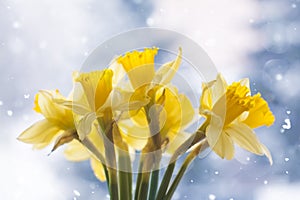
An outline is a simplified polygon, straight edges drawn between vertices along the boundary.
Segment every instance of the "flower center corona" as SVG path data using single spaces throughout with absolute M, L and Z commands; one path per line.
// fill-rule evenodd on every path
M 250 91 L 248 87 L 244 86 L 237 82 L 236 82 L 229 86 L 228 87 L 226 93 L 226 116 L 224 126 L 231 123 L 234 120 L 238 117 L 244 112 L 254 107 L 255 103 L 255 102 L 254 98 L 249 95 L 248 95 Z

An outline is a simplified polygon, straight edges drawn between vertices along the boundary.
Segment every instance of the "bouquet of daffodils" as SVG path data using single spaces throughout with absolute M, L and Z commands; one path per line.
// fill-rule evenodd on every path
M 270 126 L 275 119 L 266 102 L 259 93 L 251 95 L 248 78 L 228 85 L 221 74 L 217 75 L 216 79 L 209 82 L 199 83 L 199 96 L 200 107 L 195 109 L 190 100 L 185 94 L 181 94 L 172 80 L 181 65 L 182 51 L 179 47 L 179 52 L 175 60 L 165 63 L 155 70 L 155 58 L 159 50 L 155 47 L 137 51 L 129 52 L 114 59 L 107 69 L 86 72 L 77 72 L 73 73 L 74 88 L 67 99 L 57 91 L 41 90 L 35 95 L 34 110 L 45 117 L 31 126 L 18 137 L 20 141 L 31 144 L 37 149 L 41 149 L 54 142 L 52 152 L 62 145 L 66 145 L 64 153 L 67 159 L 73 161 L 90 160 L 95 176 L 101 181 L 106 181 L 111 200 L 170 200 L 190 163 L 203 151 L 209 148 L 222 158 L 230 159 L 234 157 L 234 144 L 257 155 L 265 155 L 272 165 L 271 154 L 255 135 L 254 129 L 263 125 Z M 192 132 L 188 131 L 189 126 L 194 123 L 197 116 L 206 119 Z M 185 160 L 180 164 L 178 172 L 173 176 L 175 166 L 180 155 L 185 155 Z M 169 159 L 162 175 L 162 157 L 166 155 Z M 135 163 L 138 167 L 137 171 L 133 171 Z

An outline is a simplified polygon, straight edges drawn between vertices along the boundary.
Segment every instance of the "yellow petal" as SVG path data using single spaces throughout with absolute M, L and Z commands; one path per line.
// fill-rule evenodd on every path
M 225 94 L 228 86 L 227 85 L 227 84 L 225 80 L 221 74 L 218 74 L 216 80 L 216 81 L 212 88 L 212 104 L 214 104 L 218 101 L 221 96 Z
M 99 126 L 98 123 L 94 123 L 91 130 L 90 134 L 87 136 L 89 139 L 101 154 L 104 155 L 104 142 L 103 140 L 105 139 L 107 140 L 107 138 L 102 138 L 102 136 L 98 129 Z M 106 142 L 110 142 L 111 141 L 104 141 Z
M 195 116 L 195 108 L 194 110 L 193 106 L 188 97 L 182 94 L 180 94 L 179 97 L 180 104 L 181 106 L 182 114 L 182 118 L 181 127 L 184 128 L 188 126 L 193 120 Z
M 60 128 L 56 126 L 51 122 L 50 122 L 46 119 L 44 119 L 34 124 L 22 133 L 18 138 L 19 141 L 35 145 L 32 147 L 39 149 L 43 148 L 50 144 L 60 131 Z
M 270 152 L 267 147 L 263 144 L 261 144 L 261 147 L 263 152 L 268 159 L 271 166 L 273 163 L 273 161 L 272 156 Z
M 205 110 L 211 110 L 213 106 L 212 101 L 212 97 L 211 93 L 212 95 L 211 88 L 210 89 L 209 84 L 214 84 L 211 82 L 209 83 L 203 83 L 202 86 L 202 94 L 200 100 L 200 105 L 199 112 L 200 114 L 204 114 Z
M 132 98 L 133 93 L 131 92 L 123 91 L 119 89 L 115 89 L 117 90 L 114 90 L 112 99 L 111 104 L 113 110 L 123 111 L 138 110 L 149 103 L 149 98 L 144 98 L 136 99 Z
M 54 91 L 50 91 L 42 90 L 36 95 L 35 100 L 35 110 L 40 112 L 41 113 L 50 121 L 61 128 L 61 129 L 66 130 L 74 127 L 73 115 L 71 109 L 68 108 L 60 104 L 56 103 L 56 99 L 61 99 L 59 100 L 65 99 L 59 92 L 58 90 Z
M 177 71 L 181 63 L 182 57 L 182 50 L 183 49 L 179 48 L 179 52 L 176 59 L 174 61 L 170 62 L 167 63 L 163 65 L 159 68 L 155 74 L 154 79 L 153 77 L 153 82 L 156 84 L 165 85 L 169 83 L 170 83 Z
M 54 100 L 57 101 L 55 102 L 64 106 L 68 109 L 72 110 L 75 114 L 81 115 L 85 115 L 86 113 L 90 111 L 90 109 L 84 105 L 88 105 L 86 104 L 78 103 L 77 101 L 75 102 L 68 100 Z
M 59 137 L 57 138 L 51 151 L 52 152 L 54 151 L 59 147 L 65 144 L 70 142 L 74 139 L 78 139 L 78 136 L 76 130 L 71 129 L 66 131 L 65 131 L 61 133 Z
M 183 121 L 185 117 L 189 121 L 189 117 L 183 115 L 182 105 L 181 104 L 178 92 L 170 89 L 171 88 L 164 88 L 165 93 L 164 91 L 165 98 L 164 102 L 163 107 L 164 112 L 160 112 L 160 117 L 159 119 L 161 123 L 160 127 L 162 127 L 160 133 L 162 137 L 166 137 L 169 133 L 175 134 L 179 132 L 181 128 Z M 185 102 L 186 106 L 188 106 L 184 108 L 189 108 L 188 102 Z M 184 98 L 183 95 L 182 98 Z M 187 112 L 189 112 L 188 109 Z
M 242 79 L 238 82 L 243 86 L 245 86 L 250 89 L 250 82 L 248 78 L 243 78 L 245 79 Z M 251 94 L 249 90 L 249 96 Z
M 255 103 L 254 107 L 249 110 L 249 113 L 246 119 L 242 122 L 248 125 L 248 126 L 252 128 L 256 128 L 264 125 L 269 126 L 273 124 L 275 120 L 275 118 L 268 106 L 268 103 L 261 97 L 259 93 L 252 97 L 255 99 Z
M 153 73 L 149 72 L 151 68 L 153 67 L 148 65 L 144 65 L 137 68 L 136 68 L 128 72 L 127 73 L 131 82 L 132 85 L 134 89 L 136 89 L 143 86 L 147 84 L 150 84 L 152 80 L 154 72 L 153 70 Z
M 152 83 L 151 82 L 155 73 L 154 64 L 154 60 L 156 53 L 157 55 L 158 48 L 146 48 L 145 50 L 141 52 L 135 51 L 127 53 L 123 56 L 120 56 L 117 60 L 118 62 L 122 64 L 123 67 L 127 73 L 131 83 L 134 89 L 138 88 L 146 84 Z
M 126 72 L 127 72 L 142 65 L 153 64 L 154 64 L 154 58 L 158 51 L 158 48 L 157 48 L 153 47 L 155 48 L 145 48 L 144 51 L 140 52 L 135 50 L 136 51 L 129 52 L 124 55 L 125 56 L 119 56 L 121 57 L 117 58 L 118 63 L 121 63 L 123 66 Z
M 222 158 L 226 158 L 227 160 L 231 160 L 234 156 L 234 144 L 231 138 L 227 133 L 223 132 L 222 132 L 219 137 L 216 144 L 212 147 L 213 151 L 217 154 Z
M 146 144 L 150 135 L 148 126 L 143 127 L 135 125 L 137 123 L 133 123 L 130 119 L 126 120 L 123 120 L 119 122 L 118 123 L 121 135 L 123 139 L 128 145 L 137 150 L 142 150 Z
M 202 94 L 200 104 L 200 114 L 204 114 L 206 110 L 212 110 L 214 105 L 218 103 L 218 104 L 215 108 L 215 110 L 219 110 L 220 111 L 215 111 L 217 114 L 220 113 L 222 114 L 225 113 L 226 101 L 224 96 L 226 92 L 227 87 L 228 87 L 226 82 L 222 75 L 218 74 L 216 79 L 217 80 L 206 83 L 205 82 L 202 86 Z M 221 102 L 220 99 L 224 99 Z
M 97 111 L 106 101 L 106 100 L 109 96 L 111 92 L 112 88 L 112 83 L 113 71 L 108 69 L 106 70 L 104 70 L 103 75 L 99 82 L 98 83 L 95 94 L 95 107 Z
M 238 82 L 236 82 L 227 87 L 225 100 L 226 104 L 225 103 L 226 112 L 224 126 L 225 126 L 241 116 L 244 112 L 248 111 L 255 105 L 255 101 L 254 98 L 249 95 L 250 90 L 247 86 L 243 86 Z M 216 104 L 214 107 L 219 107 L 224 108 L 224 100 L 221 98 Z
M 117 59 L 113 59 L 112 63 L 109 65 L 109 69 L 111 69 L 112 70 L 114 75 L 112 79 L 112 85 L 115 87 L 122 87 L 123 89 L 123 84 L 125 83 L 124 79 L 125 81 L 126 72 L 123 67 L 120 63 L 118 63 Z
M 80 140 L 83 140 L 91 131 L 93 124 L 93 123 L 96 119 L 96 116 L 94 112 L 88 112 L 90 113 L 86 113 L 77 123 L 77 130 L 79 137 Z
M 91 155 L 83 145 L 79 142 L 75 140 L 73 140 L 73 141 L 69 143 L 64 151 L 64 156 L 65 156 L 67 160 L 72 161 L 81 161 L 89 159 Z
M 104 104 L 112 89 L 112 81 L 113 71 L 109 69 L 105 69 L 107 70 L 98 71 L 94 71 L 87 73 L 82 73 L 77 77 L 75 81 L 80 83 L 83 89 L 90 107 L 92 111 L 96 111 L 98 109 Z
M 91 166 L 93 170 L 95 175 L 100 181 L 104 182 L 106 179 L 104 169 L 102 163 L 95 158 L 93 157 L 91 157 Z
M 35 96 L 34 101 L 34 106 L 33 110 L 34 110 L 39 113 L 41 113 L 41 110 L 39 104 L 39 94 L 38 92 Z
M 181 132 L 177 133 L 175 137 L 169 141 L 169 144 L 168 142 L 166 152 L 172 155 L 180 146 L 181 145 L 191 136 L 191 134 L 184 132 Z
M 207 141 L 210 147 L 213 148 L 216 144 L 221 136 L 223 127 L 223 123 L 222 119 L 218 116 L 211 113 L 211 115 L 209 119 L 209 125 L 207 126 L 205 134 L 206 134 Z
M 233 140 L 236 143 L 242 148 L 243 148 L 246 150 L 258 155 L 263 155 L 263 150 L 262 152 L 261 144 L 256 136 L 254 132 L 251 128 L 244 124 L 240 123 L 234 123 L 232 124 L 224 130 Z

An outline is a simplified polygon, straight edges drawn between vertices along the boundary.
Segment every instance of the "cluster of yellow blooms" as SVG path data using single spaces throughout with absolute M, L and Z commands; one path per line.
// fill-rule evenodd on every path
M 209 147 L 222 158 L 230 159 L 234 158 L 234 148 L 235 144 L 257 155 L 266 155 L 272 164 L 272 159 L 269 151 L 257 138 L 253 129 L 263 125 L 270 126 L 275 119 L 266 102 L 259 93 L 251 96 L 248 79 L 243 79 L 228 85 L 220 74 L 213 81 L 202 84 L 202 92 L 199 109 L 195 109 L 187 96 L 178 92 L 177 88 L 171 82 L 181 64 L 182 54 L 181 48 L 176 59 L 163 65 L 156 71 L 154 65 L 155 57 L 158 52 L 158 48 L 147 48 L 142 51 L 132 51 L 116 58 L 107 69 L 85 73 L 77 72 L 73 74 L 74 88 L 68 98 L 63 97 L 58 90 L 52 91 L 41 90 L 35 97 L 35 111 L 42 114 L 45 119 L 38 121 L 22 133 L 18 139 L 23 142 L 33 144 L 34 148 L 41 149 L 54 142 L 53 151 L 63 144 L 68 144 L 64 152 L 67 159 L 73 161 L 90 160 L 92 168 L 97 178 L 102 181 L 107 180 L 111 199 L 132 199 L 132 175 L 131 170 L 134 152 L 141 152 L 139 175 L 136 182 L 135 199 L 170 199 L 184 172 L 169 186 L 172 173 L 165 175 L 158 192 L 157 191 L 159 165 L 162 154 L 169 154 L 173 157 L 170 162 L 170 172 L 173 172 L 175 161 L 180 155 L 188 151 L 191 156 L 187 158 L 186 166 L 202 151 L 203 147 Z M 198 114 L 206 119 L 195 133 L 188 133 L 186 130 Z

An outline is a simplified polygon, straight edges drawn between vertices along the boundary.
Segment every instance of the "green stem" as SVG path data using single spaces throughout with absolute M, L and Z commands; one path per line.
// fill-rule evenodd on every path
M 184 153 L 192 146 L 195 144 L 204 142 L 205 138 L 205 136 L 204 131 L 207 125 L 207 119 L 200 128 L 183 143 L 177 149 L 174 153 L 171 158 L 168 166 L 166 170 L 160 185 L 159 190 L 156 197 L 156 200 L 161 200 L 165 196 L 170 183 L 175 166 L 177 158 Z
M 172 177 L 173 172 L 175 167 L 175 162 L 171 163 L 170 163 L 167 168 L 164 175 L 160 185 L 159 190 L 156 197 L 156 200 L 162 200 L 165 195 L 169 185 L 170 181 Z
M 159 178 L 159 169 L 155 169 L 157 170 L 153 170 L 151 174 L 151 180 L 150 185 L 149 196 L 148 200 L 155 200 L 155 198 L 157 190 Z
M 150 111 L 151 106 L 153 106 L 153 103 L 150 103 L 149 105 L 145 107 L 145 111 L 148 123 L 151 136 L 151 138 L 148 142 L 147 146 L 150 153 L 151 154 L 153 154 L 153 168 L 148 170 L 152 170 L 151 173 L 151 178 L 149 194 L 148 200 L 154 200 L 157 192 L 158 183 L 159 179 L 159 168 L 162 154 L 161 147 L 161 142 L 162 144 L 161 138 L 159 122 L 159 119 L 160 111 L 156 109 L 152 111 L 155 111 L 151 116 Z M 163 94 L 158 101 L 159 103 L 161 100 L 161 104 L 163 104 L 164 100 L 164 92 Z M 147 183 L 149 186 L 149 179 L 148 177 Z M 152 97 L 153 100 L 156 97 Z M 148 193 L 148 189 L 147 187 L 147 191 Z
M 121 171 L 119 171 L 119 194 L 120 200 L 125 200 L 132 199 L 131 192 L 131 188 L 129 184 L 128 173 Z
M 109 178 L 109 185 L 110 199 L 113 200 L 117 200 L 119 199 L 118 192 L 118 179 L 117 172 L 116 157 L 114 145 L 113 130 L 113 122 L 109 119 L 111 119 L 110 115 L 108 115 L 112 113 L 108 112 L 107 113 L 106 119 L 97 118 L 100 126 L 101 131 L 101 135 L 104 141 L 105 155 L 107 166 Z
M 148 172 L 152 169 L 148 166 L 151 162 L 148 154 L 146 154 L 142 152 L 140 160 L 139 171 L 139 172 L 136 185 L 135 200 L 146 200 L 147 198 L 149 183 L 150 172 Z
M 117 170 L 113 168 L 109 167 L 108 168 L 110 182 L 109 185 L 110 199 L 113 200 L 119 200 L 118 195 L 118 187 L 117 174 Z
M 174 153 L 171 158 L 168 166 L 164 175 L 157 194 L 156 200 L 162 200 L 165 195 L 169 186 L 171 178 L 175 167 L 176 159 L 186 151 L 191 145 L 195 139 L 197 135 L 197 133 L 194 133 L 191 137 L 186 140 Z
M 129 155 L 127 154 L 129 153 L 119 149 L 118 152 L 118 160 L 119 184 L 119 194 L 120 200 L 131 200 L 132 198 L 132 180 L 131 165 L 131 161 Z
M 109 179 L 109 175 L 108 170 L 105 164 L 102 164 L 102 165 L 104 169 L 105 177 L 106 177 L 107 187 L 109 187 L 109 181 L 110 183 Z
M 200 145 L 195 149 L 187 156 L 178 173 L 175 178 L 166 195 L 164 199 L 162 200 L 171 200 L 172 197 L 182 178 L 185 172 L 189 165 L 196 157 L 199 153 L 202 145 Z
M 137 179 L 136 184 L 135 193 L 135 197 L 134 199 L 136 200 L 140 200 L 138 199 L 139 191 L 141 186 L 142 176 L 143 165 L 143 161 L 142 154 L 140 157 L 139 166 Z
M 141 200 L 146 200 L 148 196 L 149 183 L 150 173 L 151 172 L 144 172 L 142 175 L 142 180 L 140 190 L 138 195 L 138 199 Z
M 114 142 L 114 146 L 118 160 L 117 166 L 118 176 L 118 186 L 119 196 L 120 200 L 131 200 L 132 198 L 132 174 L 131 161 L 128 149 L 128 147 L 127 143 L 123 142 L 119 129 L 118 125 L 114 122 L 112 125 L 112 131 Z

